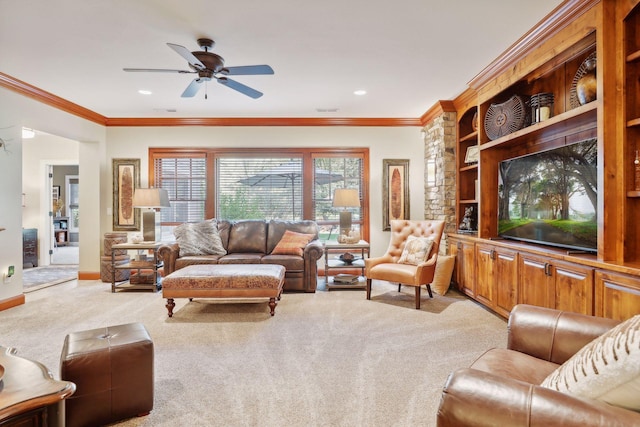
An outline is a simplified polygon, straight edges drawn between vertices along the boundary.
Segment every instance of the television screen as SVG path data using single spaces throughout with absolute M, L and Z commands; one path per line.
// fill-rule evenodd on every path
M 500 162 L 498 182 L 498 221 L 499 235 L 504 238 L 551 245 L 575 250 L 593 252 L 597 252 L 597 139 L 590 139 L 577 143 Z

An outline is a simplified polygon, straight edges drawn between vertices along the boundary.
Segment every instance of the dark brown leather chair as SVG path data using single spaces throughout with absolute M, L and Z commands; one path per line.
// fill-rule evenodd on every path
M 614 320 L 526 305 L 518 305 L 511 312 L 508 324 L 508 341 L 506 349 L 491 349 L 485 353 L 468 368 L 457 370 L 450 375 L 445 384 L 437 416 L 437 426 L 442 427 L 481 426 L 549 426 L 578 427 L 601 426 L 640 426 L 640 413 L 607 404 L 601 401 L 576 397 L 539 386 L 547 376 L 585 345 L 619 323 Z

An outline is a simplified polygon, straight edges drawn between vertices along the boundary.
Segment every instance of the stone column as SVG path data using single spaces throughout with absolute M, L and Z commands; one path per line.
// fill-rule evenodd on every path
M 457 229 L 456 222 L 456 162 L 455 158 L 456 136 L 456 112 L 443 112 L 424 126 L 425 166 L 425 219 L 445 220 L 445 232 L 440 249 L 441 253 L 446 253 L 447 247 L 446 233 L 453 232 Z

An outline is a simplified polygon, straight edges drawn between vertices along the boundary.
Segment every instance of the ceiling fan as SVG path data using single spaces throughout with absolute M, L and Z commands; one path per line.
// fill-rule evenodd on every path
M 274 74 L 273 69 L 268 65 L 258 65 L 227 67 L 224 66 L 224 59 L 220 56 L 209 51 L 216 44 L 213 40 L 205 38 L 201 38 L 196 41 L 203 51 L 197 51 L 191 52 L 186 48 L 177 44 L 167 43 L 170 48 L 186 59 L 191 70 L 157 69 L 127 68 L 122 69 L 127 72 L 161 72 L 185 74 L 186 73 L 193 74 L 197 73 L 198 77 L 193 80 L 187 87 L 181 96 L 184 97 L 192 97 L 196 95 L 202 83 L 215 79 L 220 83 L 243 94 L 255 99 L 261 97 L 263 93 L 236 81 L 225 77 L 228 75 L 263 75 Z M 208 97 L 205 93 L 205 99 Z

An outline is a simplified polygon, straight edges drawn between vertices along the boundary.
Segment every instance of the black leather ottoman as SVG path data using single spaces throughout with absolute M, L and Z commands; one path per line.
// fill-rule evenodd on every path
M 153 343 L 145 327 L 139 322 L 72 333 L 66 336 L 61 356 L 61 379 L 76 383 L 76 393 L 66 400 L 66 427 L 96 426 L 107 424 L 135 416 L 147 415 L 153 409 L 154 379 L 154 354 Z

